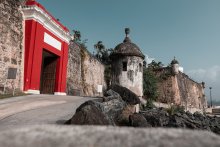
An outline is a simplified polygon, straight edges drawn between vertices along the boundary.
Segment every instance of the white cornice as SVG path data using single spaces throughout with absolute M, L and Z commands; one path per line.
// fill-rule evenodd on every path
M 22 8 L 22 12 L 23 10 L 25 20 L 34 20 L 40 23 L 41 24 L 48 30 L 56 36 L 60 38 L 63 41 L 67 42 L 69 45 L 70 40 L 72 39 L 70 33 L 65 31 L 62 27 L 53 20 L 51 16 L 46 13 L 45 11 L 40 8 L 36 6 L 23 6 Z

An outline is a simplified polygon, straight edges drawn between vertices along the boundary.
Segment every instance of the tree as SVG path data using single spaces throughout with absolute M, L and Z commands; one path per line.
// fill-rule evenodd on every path
M 106 49 L 102 42 L 103 41 L 98 41 L 94 46 L 94 47 L 96 50 L 96 55 L 95 55 L 99 60 L 105 64 L 110 64 L 111 60 L 110 62 L 110 56 L 113 50 L 114 49 L 109 48 L 111 49 Z
M 105 46 L 103 45 L 102 41 L 98 41 L 94 46 L 94 47 L 96 50 L 96 57 L 99 59 L 101 59 L 105 50 Z
M 151 63 L 147 66 L 152 69 L 156 69 L 160 68 L 164 66 L 162 63 L 163 62 L 157 62 L 154 60 L 153 59 L 152 63 Z
M 75 41 L 81 41 L 81 32 L 77 30 L 73 30 L 74 36 Z
M 105 48 L 105 45 L 103 45 L 102 41 L 98 41 L 94 46 L 94 47 L 96 51 L 96 55 L 95 55 L 101 62 L 105 64 L 105 73 L 104 71 L 105 80 L 108 88 L 109 85 L 110 87 L 111 79 L 111 61 L 110 56 L 113 51 L 113 49 L 112 48 L 108 49 Z
M 74 40 L 72 40 L 80 46 L 86 49 L 87 48 L 86 44 L 88 40 L 88 39 L 81 40 L 81 32 L 78 30 L 73 30 Z
M 158 91 L 157 84 L 158 80 L 156 76 L 152 70 L 148 68 L 149 69 L 145 68 L 144 67 L 143 80 L 143 87 L 144 97 L 146 98 L 147 102 L 147 106 L 151 106 L 150 107 L 153 105 L 153 101 L 156 101 L 158 97 Z

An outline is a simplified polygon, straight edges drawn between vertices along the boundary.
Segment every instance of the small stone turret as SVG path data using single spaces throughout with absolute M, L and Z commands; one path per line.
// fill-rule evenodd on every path
M 118 84 L 129 89 L 130 90 L 140 97 L 143 96 L 143 62 L 145 57 L 137 45 L 133 43 L 129 37 L 130 29 L 126 27 L 125 32 L 126 36 L 123 42 L 116 46 L 111 56 L 110 56 L 112 60 L 112 84 Z
M 174 59 L 171 61 L 172 73 L 176 75 L 179 73 L 179 63 L 174 56 Z

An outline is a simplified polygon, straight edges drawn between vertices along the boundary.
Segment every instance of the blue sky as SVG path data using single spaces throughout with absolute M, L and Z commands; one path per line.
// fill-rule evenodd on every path
M 101 39 L 107 48 L 113 48 L 124 39 L 124 28 L 128 26 L 131 30 L 131 35 L 132 41 L 138 45 L 142 49 L 143 53 L 154 58 L 158 61 L 162 61 L 166 65 L 176 56 L 180 63 L 184 68 L 184 72 L 197 81 L 205 81 L 207 87 L 212 86 L 213 88 L 213 98 L 220 100 L 220 15 L 220 0 L 64 0 L 37 0 L 42 4 L 57 18 L 59 18 L 61 22 L 71 30 L 76 29 L 81 31 L 82 37 L 84 39 L 88 39 L 87 47 L 92 52 L 94 51 L 93 45 Z M 210 98 L 207 90 L 207 98 Z

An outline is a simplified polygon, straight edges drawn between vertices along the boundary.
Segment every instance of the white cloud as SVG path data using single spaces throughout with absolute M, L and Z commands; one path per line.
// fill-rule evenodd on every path
M 216 82 L 216 80 L 220 80 L 219 77 L 220 79 L 220 66 L 216 66 L 218 65 L 205 69 L 200 69 L 188 71 L 187 74 L 196 79 L 197 80 L 201 80 L 199 81 L 206 80 L 207 80 L 211 82 Z
M 145 59 L 147 63 L 148 64 L 149 64 L 154 60 L 156 59 L 154 58 L 149 57 L 146 53 L 145 55 Z
M 209 100 L 209 87 L 213 87 L 212 94 L 213 92 L 213 98 L 219 100 L 220 100 L 220 66 L 216 65 L 217 66 L 213 66 L 205 69 L 201 69 L 191 70 L 187 72 L 187 76 L 188 75 L 199 82 L 204 81 L 206 84 L 206 95 Z
M 184 68 L 180 66 L 179 69 L 179 71 L 183 73 L 184 72 Z

